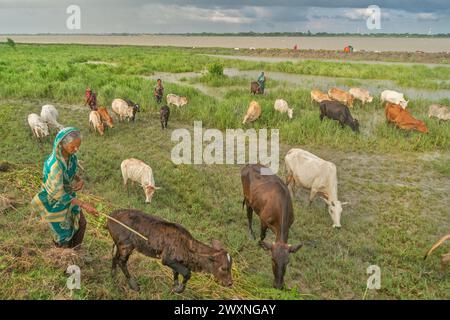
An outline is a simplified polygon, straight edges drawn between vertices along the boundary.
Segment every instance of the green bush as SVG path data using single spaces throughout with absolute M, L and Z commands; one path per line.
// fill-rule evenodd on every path
M 208 71 L 211 75 L 215 75 L 219 76 L 223 75 L 223 72 L 224 68 L 222 64 L 218 63 L 213 63 L 208 66 Z

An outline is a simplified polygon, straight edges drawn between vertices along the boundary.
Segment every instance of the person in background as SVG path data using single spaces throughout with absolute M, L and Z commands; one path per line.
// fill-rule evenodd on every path
M 265 87 L 265 83 L 266 79 L 264 73 L 265 72 L 261 72 L 260 76 L 259 76 L 257 81 L 260 87 L 261 94 L 264 94 Z
M 163 87 L 161 79 L 157 79 L 157 84 L 154 89 L 154 96 L 158 104 L 161 103 L 164 93 L 164 87 Z
M 85 97 L 85 106 L 87 105 L 89 106 L 91 110 L 97 110 L 97 101 L 96 94 L 89 86 L 86 90 Z
M 68 128 L 63 128 L 57 135 L 54 141 L 52 154 L 45 160 L 43 171 L 43 182 L 41 191 L 35 195 L 31 202 L 31 210 L 35 213 L 40 214 L 42 220 L 48 223 L 54 235 L 54 242 L 57 247 L 70 248 L 79 248 L 83 240 L 86 227 L 86 221 L 82 209 L 91 214 L 98 215 L 96 209 L 91 205 L 78 199 L 76 192 L 81 190 L 85 184 L 77 172 L 78 167 L 76 154 L 80 147 L 81 143 L 81 132 L 75 128 L 70 127 Z

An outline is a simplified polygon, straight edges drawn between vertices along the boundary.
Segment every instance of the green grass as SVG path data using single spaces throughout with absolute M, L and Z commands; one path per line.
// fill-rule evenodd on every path
M 0 191 L 14 195 L 24 203 L 0 216 L 0 298 L 59 299 L 254 299 L 437 299 L 448 299 L 449 279 L 439 273 L 439 254 L 447 251 L 445 245 L 423 263 L 422 258 L 429 246 L 449 230 L 449 126 L 426 117 L 428 103 L 439 101 L 416 100 L 409 102 L 412 113 L 427 123 L 430 133 L 426 135 L 401 131 L 385 123 L 383 110 L 377 101 L 364 107 L 356 106 L 351 112 L 361 122 L 361 135 L 356 135 L 348 128 L 343 130 L 333 121 L 319 121 L 318 106 L 309 102 L 309 88 L 269 82 L 266 96 L 250 96 L 248 82 L 225 77 L 220 87 L 225 92 L 221 100 L 205 95 L 192 87 L 165 82 L 166 93 L 174 92 L 189 97 L 189 105 L 182 109 L 173 108 L 167 132 L 160 129 L 156 105 L 150 96 L 154 83 L 138 76 L 151 73 L 201 71 L 216 60 L 208 57 L 193 55 L 188 50 L 157 48 L 67 46 L 37 46 L 17 45 L 17 50 L 0 51 L 0 139 L 0 159 L 16 164 L 14 171 L 0 174 Z M 121 273 L 114 281 L 110 276 L 110 256 L 112 241 L 104 228 L 105 220 L 88 217 L 89 223 L 82 253 L 75 257 L 58 256 L 51 244 L 51 234 L 46 225 L 36 222 L 28 223 L 30 199 L 39 188 L 43 161 L 51 150 L 51 138 L 39 144 L 33 139 L 25 119 L 30 112 L 38 113 L 43 103 L 53 103 L 59 108 L 61 124 L 76 126 L 82 130 L 83 142 L 79 155 L 85 170 L 82 175 L 87 184 L 80 198 L 94 203 L 101 212 L 107 213 L 116 208 L 136 208 L 182 224 L 198 239 L 207 242 L 214 238 L 222 241 L 234 259 L 234 288 L 222 288 L 208 275 L 195 273 L 184 294 L 176 296 L 170 292 L 171 272 L 155 260 L 136 254 L 130 259 L 130 270 L 141 285 L 141 293 L 129 291 Z M 247 128 L 279 128 L 281 139 L 280 162 L 290 147 L 301 147 L 335 163 L 338 168 L 340 200 L 351 202 L 344 210 L 341 230 L 332 230 L 331 220 L 323 203 L 317 199 L 310 208 L 307 204 L 307 192 L 301 191 L 294 200 L 295 221 L 290 233 L 290 243 L 314 240 L 317 247 L 306 246 L 292 257 L 285 279 L 289 290 L 273 290 L 270 256 L 249 239 L 246 232 L 246 218 L 241 206 L 240 165 L 174 165 L 170 160 L 172 128 L 192 128 L 194 120 L 202 120 L 204 128 L 240 128 L 248 103 L 256 98 L 263 107 L 262 117 Z M 98 90 L 101 104 L 110 105 L 112 98 L 126 96 L 144 106 L 135 124 L 121 123 L 101 137 L 88 130 L 88 109 L 80 106 L 87 84 Z M 143 191 L 137 187 L 128 195 L 121 182 L 120 162 L 127 157 L 139 157 L 153 167 L 158 190 L 151 205 L 145 205 Z M 72 262 L 80 265 L 82 272 L 82 289 L 71 294 L 65 287 L 65 270 Z M 382 289 L 366 292 L 366 268 L 372 264 L 380 265 L 382 273 Z M 274 112 L 273 101 L 281 96 L 294 107 L 294 120 Z M 86 61 L 107 61 L 118 65 L 89 65 Z M 215 81 L 206 79 L 202 84 L 215 89 Z M 279 175 L 285 178 L 282 164 Z

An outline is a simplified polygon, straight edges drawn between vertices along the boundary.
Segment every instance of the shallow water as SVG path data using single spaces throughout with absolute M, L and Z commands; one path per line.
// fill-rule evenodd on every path
M 407 99 L 427 99 L 435 101 L 447 98 L 450 99 L 450 90 L 431 90 L 399 87 L 394 81 L 388 80 L 359 79 L 349 78 L 340 78 L 320 76 L 302 75 L 279 72 L 264 72 L 268 81 L 268 85 L 267 89 L 270 90 L 270 79 L 282 82 L 289 87 L 300 87 L 309 90 L 318 89 L 326 92 L 330 87 L 338 87 L 347 90 L 351 87 L 362 87 L 370 91 L 373 96 L 378 97 L 383 90 L 389 89 L 399 91 L 404 93 Z M 207 95 L 221 99 L 231 87 L 219 88 L 215 88 L 199 83 L 192 84 L 187 81 L 181 81 L 182 78 L 189 79 L 199 77 L 207 71 L 203 71 L 199 73 L 195 72 L 175 73 L 159 72 L 149 76 L 145 76 L 145 78 L 155 80 L 159 78 L 165 81 L 180 85 L 192 87 Z M 256 81 L 260 73 L 260 70 L 241 70 L 234 68 L 224 68 L 224 74 L 230 77 L 243 77 L 249 79 L 249 86 L 251 81 Z M 356 83 L 350 86 L 345 83 Z
M 403 62 L 394 62 L 367 60 L 348 60 L 328 59 L 316 58 L 318 59 L 310 58 L 299 58 L 277 57 L 251 56 L 235 55 L 225 55 L 207 54 L 203 54 L 206 56 L 224 59 L 233 60 L 237 60 L 259 62 L 267 62 L 271 63 L 284 62 L 299 62 L 303 61 L 314 60 L 328 62 L 335 62 L 361 64 L 373 64 L 396 65 L 411 66 L 420 65 L 430 67 L 450 67 L 450 66 L 441 64 L 433 63 L 425 63 Z
M 357 87 L 363 87 L 370 91 L 372 95 L 379 96 L 383 90 L 390 89 L 403 92 L 408 99 L 423 99 L 438 100 L 446 98 L 450 100 L 450 90 L 430 90 L 410 88 L 403 88 L 397 85 L 394 81 L 388 80 L 357 79 L 353 78 L 340 78 L 320 76 L 302 75 L 279 72 L 265 72 L 266 78 L 289 83 L 310 90 L 315 89 L 319 89 L 326 92 L 330 87 L 339 87 L 347 90 L 351 87 L 345 84 L 346 81 L 356 82 L 358 83 Z M 233 68 L 226 68 L 223 73 L 229 76 L 241 76 L 256 80 L 260 73 L 260 70 L 246 70 L 244 71 Z

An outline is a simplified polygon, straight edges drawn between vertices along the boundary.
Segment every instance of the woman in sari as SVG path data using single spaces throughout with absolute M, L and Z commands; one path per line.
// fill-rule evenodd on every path
M 81 132 L 74 128 L 64 128 L 57 135 L 54 141 L 53 150 L 52 154 L 48 157 L 44 164 L 43 175 L 43 185 L 41 191 L 32 199 L 31 206 L 33 211 L 40 214 L 42 219 L 48 223 L 54 234 L 54 242 L 57 247 L 78 248 L 81 244 L 84 236 L 86 225 L 86 221 L 83 214 L 82 209 L 94 215 L 99 215 L 93 206 L 77 199 L 76 192 L 83 188 L 84 183 L 77 173 L 77 158 L 76 154 L 81 144 Z

